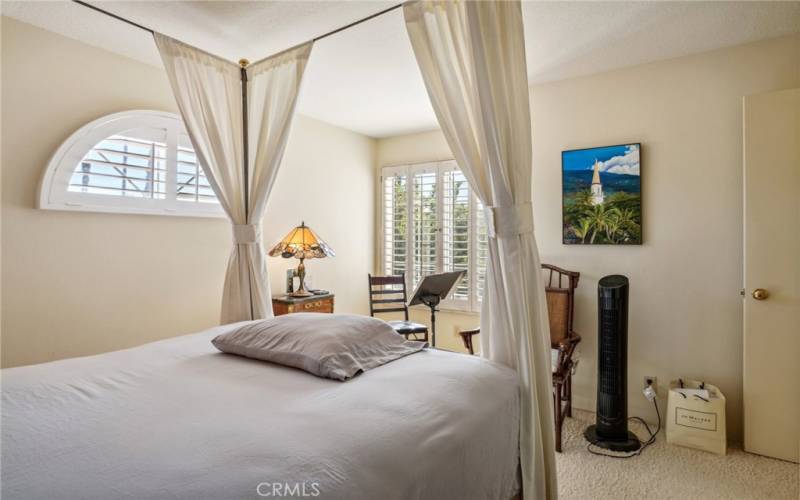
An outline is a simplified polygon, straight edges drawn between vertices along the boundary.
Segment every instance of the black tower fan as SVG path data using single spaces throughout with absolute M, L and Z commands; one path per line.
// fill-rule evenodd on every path
M 596 424 L 588 427 L 584 433 L 585 438 L 594 445 L 614 451 L 625 452 L 636 451 L 641 445 L 636 436 L 628 430 L 627 399 L 627 334 L 628 312 L 628 278 L 621 275 L 611 275 L 600 279 L 598 286 L 598 378 Z

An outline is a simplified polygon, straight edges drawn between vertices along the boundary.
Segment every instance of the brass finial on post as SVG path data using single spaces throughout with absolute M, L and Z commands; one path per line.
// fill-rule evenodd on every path
M 240 66 L 243 68 L 246 68 L 250 63 L 248 59 L 244 58 L 243 58 L 238 61 Z

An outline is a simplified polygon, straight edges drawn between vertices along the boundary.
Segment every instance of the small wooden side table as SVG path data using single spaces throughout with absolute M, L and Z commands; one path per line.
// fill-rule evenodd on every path
M 272 300 L 273 312 L 275 316 L 300 312 L 307 312 L 330 313 L 334 313 L 334 294 L 331 293 L 323 295 L 315 295 L 307 297 L 295 297 L 288 295 L 273 296 Z

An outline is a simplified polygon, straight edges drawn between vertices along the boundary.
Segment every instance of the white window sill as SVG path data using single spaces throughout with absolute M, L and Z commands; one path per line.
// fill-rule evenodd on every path
M 472 311 L 465 309 L 460 309 L 456 307 L 450 307 L 442 305 L 438 307 L 437 311 L 443 313 L 453 313 L 470 316 L 480 316 L 480 312 L 476 311 Z M 410 310 L 417 310 L 422 311 L 429 312 L 429 307 L 421 305 L 410 306 Z

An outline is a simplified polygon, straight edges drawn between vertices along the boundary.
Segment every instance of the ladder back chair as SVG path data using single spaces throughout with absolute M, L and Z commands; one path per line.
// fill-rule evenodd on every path
M 564 418 L 572 416 L 572 374 L 578 362 L 572 357 L 581 338 L 573 329 L 574 309 L 574 296 L 580 276 L 579 272 L 565 270 L 548 264 L 541 264 L 544 275 L 550 330 L 552 375 L 556 447 L 556 451 L 562 452 L 562 429 Z M 459 331 L 466 348 L 470 354 L 474 354 L 473 336 L 480 333 L 480 329 Z
M 428 329 L 426 325 L 410 321 L 408 312 L 405 274 L 390 276 L 374 276 L 368 274 L 369 286 L 370 315 L 374 317 L 376 313 L 404 312 L 404 320 L 393 320 L 387 321 L 398 333 L 406 337 L 413 336 L 414 340 L 420 340 L 428 342 Z

